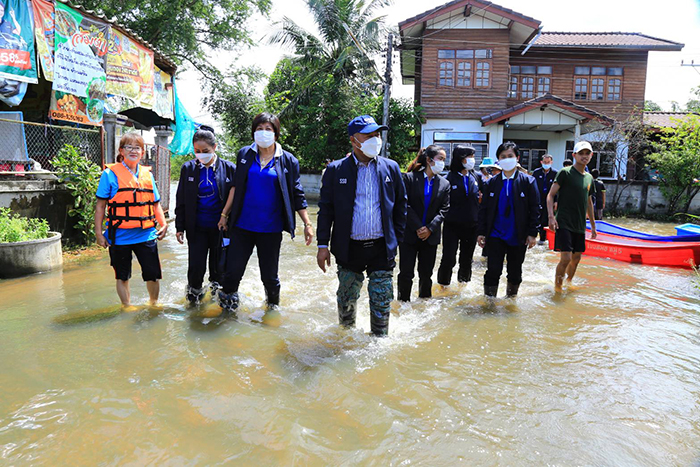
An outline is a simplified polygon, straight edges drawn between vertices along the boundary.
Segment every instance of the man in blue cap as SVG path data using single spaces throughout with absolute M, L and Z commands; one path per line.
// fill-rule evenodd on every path
M 370 306 L 370 318 L 372 335 L 387 336 L 390 311 L 390 304 L 393 299 L 393 272 L 398 245 L 403 239 L 406 222 L 407 198 L 399 166 L 395 161 L 379 156 L 382 145 L 380 132 L 389 128 L 377 124 L 371 116 L 364 115 L 355 118 L 349 123 L 348 128 L 352 150 L 351 156 L 332 162 L 323 174 L 319 205 L 317 236 L 318 240 L 317 263 L 324 272 L 331 263 L 331 253 L 335 256 L 338 266 L 339 287 L 337 293 L 339 323 L 346 327 L 355 327 L 357 302 L 366 272 L 369 278 L 368 291 Z

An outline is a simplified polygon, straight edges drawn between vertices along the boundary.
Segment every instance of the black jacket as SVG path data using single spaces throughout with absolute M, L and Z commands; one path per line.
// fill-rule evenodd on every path
M 558 172 L 554 169 L 550 169 L 546 174 L 542 166 L 533 171 L 532 177 L 536 180 L 540 197 L 540 201 L 542 206 L 545 211 L 546 209 L 546 199 L 550 191 L 555 178 Z
M 445 218 L 445 222 L 467 226 L 476 226 L 478 221 L 479 201 L 479 193 L 483 184 L 479 176 L 470 171 L 465 177 L 469 177 L 469 193 L 467 194 L 464 184 L 464 177 L 459 173 L 450 170 L 446 178 L 451 187 L 450 194 L 450 208 Z
M 425 211 L 425 198 L 424 194 L 425 184 L 425 176 L 424 171 L 410 172 L 403 175 L 404 182 L 408 198 L 406 233 L 404 237 L 404 243 L 413 244 L 423 242 L 418 237 L 416 231 L 423 226 L 423 215 Z M 432 233 L 427 240 L 428 244 L 435 245 L 440 244 L 442 223 L 450 208 L 450 183 L 440 175 L 435 175 L 433 183 L 433 190 L 430 202 L 427 207 L 426 226 Z
M 183 164 L 177 189 L 176 196 L 175 216 L 176 232 L 186 232 L 188 236 L 193 234 L 196 226 L 198 199 L 198 190 L 201 164 L 195 159 Z M 236 167 L 233 162 L 217 157 L 215 164 L 215 176 L 219 197 L 222 202 L 222 207 L 226 202 L 229 192 L 233 184 Z
M 293 239 L 295 235 L 295 212 L 308 207 L 300 178 L 299 161 L 290 153 L 283 150 L 282 155 L 273 159 L 283 200 L 284 210 L 284 225 L 283 230 L 289 233 Z M 234 184 L 235 191 L 232 208 L 229 219 L 229 233 L 236 224 L 241 212 L 246 191 L 249 170 L 258 154 L 250 145 L 240 149 L 237 155 L 237 167 Z
M 524 243 L 528 236 L 536 237 L 539 233 L 540 219 L 540 201 L 537 186 L 534 178 L 519 171 L 516 171 L 513 188 L 514 203 L 513 207 L 515 219 L 517 238 Z M 484 184 L 482 201 L 479 212 L 479 218 L 477 230 L 477 235 L 486 237 L 487 241 L 493 229 L 498 210 L 499 197 L 503 186 L 503 175 L 501 174 L 492 178 Z
M 348 262 L 350 241 L 357 182 L 357 165 L 353 156 L 349 156 L 331 163 L 323 174 L 319 205 L 317 233 L 318 245 L 330 245 L 331 251 L 338 261 Z M 398 245 L 403 240 L 406 223 L 406 194 L 399 166 L 395 161 L 377 156 L 377 168 L 380 187 L 380 198 L 382 217 L 382 224 L 387 252 L 387 260 L 392 261 L 396 256 Z

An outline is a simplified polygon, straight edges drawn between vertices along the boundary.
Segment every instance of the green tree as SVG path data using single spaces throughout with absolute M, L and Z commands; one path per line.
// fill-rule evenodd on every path
M 700 113 L 700 86 L 691 89 L 691 98 L 687 101 L 686 108 L 688 112 Z
M 645 100 L 644 103 L 644 111 L 662 111 L 662 110 L 661 106 L 654 102 L 650 100 Z
M 679 122 L 676 128 L 665 129 L 656 152 L 648 156 L 650 166 L 659 173 L 661 191 L 669 203 L 668 213 L 673 214 L 678 212 L 687 213 L 691 203 L 700 190 L 700 139 L 700 118 L 692 117 L 686 120 Z

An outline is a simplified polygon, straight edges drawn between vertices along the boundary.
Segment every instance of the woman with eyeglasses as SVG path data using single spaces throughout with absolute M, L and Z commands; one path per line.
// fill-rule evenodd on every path
M 192 304 L 198 304 L 203 300 L 207 287 L 202 286 L 208 263 L 209 272 L 208 283 L 213 298 L 222 284 L 221 272 L 218 268 L 216 262 L 221 246 L 220 230 L 218 224 L 223 207 L 233 184 L 236 167 L 234 163 L 220 158 L 216 155 L 217 143 L 213 128 L 202 125 L 194 135 L 193 140 L 195 158 L 183 164 L 177 189 L 175 213 L 176 237 L 179 243 L 183 244 L 186 236 L 188 247 L 188 283 L 186 287 L 186 298 Z
M 162 275 L 156 240 L 161 240 L 165 237 L 168 227 L 160 201 L 160 196 L 154 179 L 149 167 L 139 165 L 144 153 L 145 144 L 143 138 L 135 133 L 126 133 L 120 140 L 118 162 L 110 165 L 103 171 L 96 194 L 97 199 L 94 225 L 97 245 L 109 249 L 111 264 L 115 272 L 117 293 L 124 307 L 131 306 L 131 296 L 129 282 L 131 275 L 132 254 L 136 255 L 142 270 L 142 278 L 146 282 L 150 304 L 156 304 L 159 296 L 159 281 Z M 105 216 L 107 220 L 105 233 L 103 232 Z M 156 221 L 160 227 L 156 231 Z

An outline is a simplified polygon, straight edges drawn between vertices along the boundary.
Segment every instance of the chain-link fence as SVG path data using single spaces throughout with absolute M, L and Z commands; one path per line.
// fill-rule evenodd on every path
M 161 198 L 161 205 L 166 213 L 169 211 L 170 191 L 170 173 L 171 167 L 170 160 L 171 154 L 168 149 L 157 145 L 146 144 L 145 152 L 141 162 L 144 165 L 150 166 L 154 177 L 156 181 Z
M 97 165 L 103 167 L 103 138 L 102 129 L 86 129 L 22 121 L 20 112 L 1 112 L 0 117 L 0 174 L 15 174 L 39 170 L 54 171 L 52 161 L 61 149 L 67 145 L 71 145 Z

